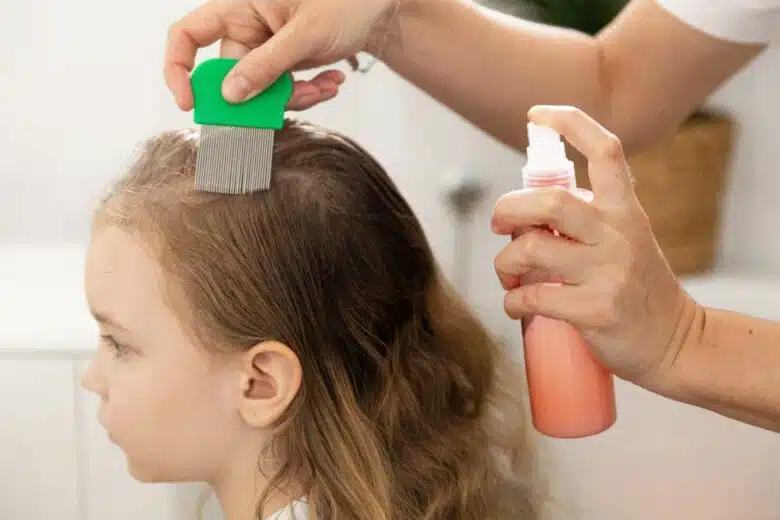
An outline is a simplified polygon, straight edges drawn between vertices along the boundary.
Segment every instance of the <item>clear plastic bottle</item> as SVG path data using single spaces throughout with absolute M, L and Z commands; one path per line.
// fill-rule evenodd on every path
M 536 430 L 547 436 L 561 438 L 579 438 L 603 432 L 616 422 L 616 411 L 613 375 L 594 358 L 584 338 L 577 329 L 565 322 L 537 315 L 522 319 L 524 351 L 533 421 Z M 566 156 L 564 144 L 557 131 L 529 122 L 527 160 L 522 172 L 524 187 L 561 186 L 589 200 L 592 194 L 585 190 L 577 190 L 574 165 Z M 544 280 L 559 284 L 562 280 Z M 558 230 L 548 230 L 558 236 Z

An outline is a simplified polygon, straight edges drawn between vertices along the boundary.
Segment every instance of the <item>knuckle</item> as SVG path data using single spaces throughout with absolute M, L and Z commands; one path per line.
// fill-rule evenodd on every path
M 498 197 L 495 203 L 494 207 L 495 211 L 505 211 L 507 207 L 512 205 L 517 196 L 520 192 L 520 190 L 514 190 L 505 193 Z
M 622 141 L 615 135 L 610 133 L 604 138 L 600 151 L 600 155 L 603 159 L 612 160 L 621 160 L 624 155 Z
M 540 307 L 540 293 L 538 285 L 528 285 L 511 291 L 505 295 L 504 302 L 504 310 L 507 315 L 515 319 L 522 317 L 526 315 L 536 313 Z
M 621 318 L 623 307 L 621 303 L 627 293 L 628 285 L 630 281 L 629 270 L 619 265 L 613 265 L 608 269 L 601 271 L 602 281 L 593 298 L 593 305 L 594 317 L 598 324 L 603 327 L 610 327 L 618 324 Z
M 540 309 L 541 303 L 541 295 L 540 286 L 536 284 L 524 286 L 518 293 L 520 307 L 528 313 L 535 313 Z
M 528 264 L 536 262 L 540 255 L 540 250 L 542 249 L 544 240 L 543 232 L 539 231 L 531 231 L 526 233 L 520 245 L 521 247 L 518 256 L 521 260 Z
M 169 26 L 168 30 L 167 35 L 170 40 L 176 40 L 180 39 L 183 35 L 184 30 L 180 22 L 175 22 Z
M 521 315 L 516 312 L 516 306 L 515 306 L 512 292 L 510 292 L 505 295 L 504 300 L 504 311 L 506 315 L 513 319 L 518 319 Z
M 504 274 L 504 253 L 502 252 L 495 256 L 493 264 L 494 270 L 497 274 Z
M 581 117 L 585 114 L 581 111 L 578 107 L 570 105 L 566 105 L 561 107 L 562 109 L 562 113 L 569 119 Z
M 495 202 L 493 208 L 493 218 L 499 218 L 503 217 L 505 209 L 509 195 L 509 193 L 505 193 L 498 197 Z
M 560 130 L 564 133 L 574 128 L 578 121 L 583 118 L 584 114 L 580 109 L 574 106 L 566 105 L 568 106 L 562 106 L 560 112 L 560 117 L 558 122 Z
M 602 327 L 609 327 L 617 323 L 619 319 L 619 311 L 616 298 L 614 298 L 610 293 L 604 293 L 594 302 L 594 317 L 597 323 Z
M 545 208 L 547 215 L 554 223 L 558 223 L 561 219 L 565 211 L 570 199 L 569 194 L 565 189 L 552 188 L 548 193 Z

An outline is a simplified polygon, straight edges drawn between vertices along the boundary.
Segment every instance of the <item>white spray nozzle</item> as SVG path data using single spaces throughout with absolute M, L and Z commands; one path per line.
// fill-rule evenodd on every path
M 564 144 L 559 134 L 554 129 L 528 122 L 528 155 L 538 155 L 540 159 L 555 160 L 566 159 Z
M 548 183 L 566 185 L 572 190 L 576 184 L 573 165 L 566 155 L 565 145 L 559 133 L 548 127 L 529 122 L 527 126 L 528 132 L 527 162 L 524 168 L 524 177 L 526 184 Z

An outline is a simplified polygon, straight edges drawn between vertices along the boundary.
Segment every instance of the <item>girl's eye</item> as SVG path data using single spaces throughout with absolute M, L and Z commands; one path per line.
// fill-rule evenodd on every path
M 110 347 L 113 349 L 116 357 L 122 357 L 129 353 L 131 350 L 130 348 L 118 342 L 113 336 L 109 335 L 101 335 L 101 339 Z

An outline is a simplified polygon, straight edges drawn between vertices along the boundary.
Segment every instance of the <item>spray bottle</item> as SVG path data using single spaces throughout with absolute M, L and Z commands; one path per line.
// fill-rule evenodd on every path
M 537 315 L 522 319 L 524 353 L 533 421 L 535 429 L 546 436 L 561 438 L 579 438 L 603 432 L 612 426 L 616 419 L 616 410 L 613 375 L 594 358 L 586 341 L 577 329 L 565 322 Z M 528 135 L 527 162 L 522 171 L 524 187 L 560 186 L 589 201 L 593 194 L 586 190 L 577 189 L 574 165 L 567 157 L 560 135 L 554 129 L 528 123 Z M 547 229 L 554 234 L 561 236 L 556 229 Z M 547 280 L 559 284 L 562 280 Z

